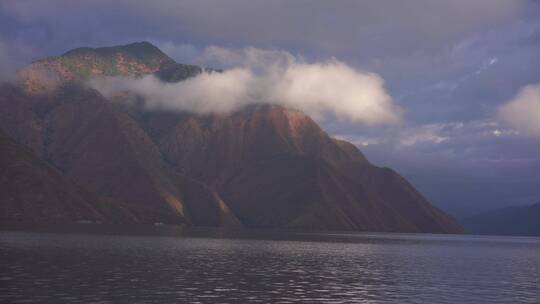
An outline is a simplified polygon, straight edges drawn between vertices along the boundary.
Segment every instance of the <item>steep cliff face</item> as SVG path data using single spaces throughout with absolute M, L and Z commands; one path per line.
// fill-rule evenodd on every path
M 174 83 L 203 72 L 202 68 L 175 63 L 155 47 L 144 43 L 102 49 L 77 49 L 60 56 L 36 62 L 21 72 L 22 89 L 3 87 L 0 96 L 0 127 L 43 159 L 47 160 L 64 174 L 97 195 L 111 198 L 126 205 L 172 215 L 180 223 L 195 225 L 347 230 L 458 233 L 464 231 L 456 221 L 430 204 L 406 181 L 391 169 L 374 167 L 354 145 L 331 137 L 310 118 L 299 111 L 273 105 L 251 105 L 224 115 L 150 110 L 137 107 L 120 96 L 112 102 L 93 90 L 86 88 L 82 82 L 90 77 L 102 75 L 122 75 L 137 76 L 153 73 L 163 80 Z M 53 83 L 46 78 L 28 76 L 41 69 L 55 75 Z

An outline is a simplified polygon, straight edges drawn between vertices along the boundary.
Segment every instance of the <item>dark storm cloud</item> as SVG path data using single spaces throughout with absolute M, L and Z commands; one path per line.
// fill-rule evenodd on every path
M 117 1 L 23 0 L 5 0 L 0 3 L 0 77 L 6 78 L 18 67 L 40 57 L 59 54 L 74 47 L 114 45 L 140 40 L 150 40 L 179 62 L 210 63 L 200 60 L 206 48 L 213 45 L 235 49 L 251 46 L 262 49 L 285 50 L 310 62 L 327 61 L 334 57 L 352 67 L 376 73 L 384 79 L 386 90 L 404 111 L 404 124 L 397 127 L 369 127 L 334 121 L 325 121 L 324 125 L 330 132 L 353 140 L 376 164 L 392 166 L 408 177 L 437 204 L 457 213 L 468 213 L 492 205 L 530 203 L 540 199 L 539 153 L 540 149 L 539 139 L 519 134 L 497 121 L 497 109 L 514 98 L 524 86 L 540 83 L 540 1 L 483 0 L 345 1 L 291 1 L 235 0 L 227 1 L 121 0 Z

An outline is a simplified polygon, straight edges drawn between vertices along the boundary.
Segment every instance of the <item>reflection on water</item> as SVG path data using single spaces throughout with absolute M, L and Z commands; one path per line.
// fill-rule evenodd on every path
M 14 232 L 0 232 L 0 302 L 13 303 L 51 302 L 58 303 L 336 303 L 540 303 L 540 239 L 457 236 L 432 236 L 385 234 L 331 234 L 263 235 L 259 241 L 252 236 L 232 238 L 192 237 L 184 235 L 159 237 L 151 236 L 68 234 Z

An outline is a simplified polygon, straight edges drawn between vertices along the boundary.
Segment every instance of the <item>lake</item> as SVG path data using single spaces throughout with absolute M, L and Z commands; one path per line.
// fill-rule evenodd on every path
M 65 227 L 44 232 L 0 231 L 0 302 L 7 303 L 279 303 L 540 303 L 540 238 L 514 237 L 362 233 L 311 233 L 256 231 L 226 231 L 206 229 L 186 229 L 162 227 L 83 227 L 72 228 Z

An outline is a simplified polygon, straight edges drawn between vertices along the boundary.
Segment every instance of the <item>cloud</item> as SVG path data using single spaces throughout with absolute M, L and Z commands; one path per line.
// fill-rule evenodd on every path
M 242 69 L 235 69 L 220 73 L 203 73 L 193 78 L 177 83 L 164 83 L 152 74 L 141 78 L 119 77 L 95 78 L 90 81 L 90 86 L 98 90 L 106 97 L 114 96 L 118 92 L 127 91 L 132 92 L 145 98 L 146 106 L 150 108 L 158 108 L 205 113 L 214 112 L 218 113 L 231 111 L 248 103 L 249 86 L 253 81 L 253 76 L 249 71 Z
M 89 1 L 53 0 L 42 1 L 30 0 L 2 0 L 0 4 L 0 32 L 4 31 L 8 36 L 24 38 L 48 55 L 70 48 L 83 46 L 99 46 L 131 41 L 147 37 L 180 45 L 187 41 L 201 47 L 213 44 L 233 46 L 252 45 L 263 48 L 275 47 L 318 52 L 343 58 L 350 56 L 382 59 L 402 55 L 407 56 L 412 52 L 428 53 L 443 50 L 466 35 L 512 19 L 529 10 L 526 1 L 486 0 L 471 1 L 467 0 L 441 1 L 412 0 L 405 2 L 370 0 L 360 1 L 348 0 L 336 2 L 304 0 L 297 1 L 231 0 L 226 2 L 211 0 L 185 0 L 181 1 L 163 0 L 148 1 L 140 0 L 95 0 Z M 89 16 L 82 19 L 76 16 Z
M 149 38 L 137 39 L 137 41 L 149 41 L 156 46 L 166 54 L 176 61 L 179 62 L 189 63 L 194 61 L 200 54 L 200 50 L 195 46 L 191 44 L 186 43 L 182 43 L 178 44 L 171 41 L 163 41 L 155 40 L 150 37 Z
M 227 48 L 215 46 L 210 46 L 205 49 L 196 60 L 199 63 L 203 63 L 207 65 L 216 65 L 227 68 L 238 66 L 254 69 L 268 69 L 272 67 L 282 67 L 293 64 L 297 61 L 305 61 L 302 57 L 297 58 L 287 51 L 271 49 L 261 49 L 253 47 L 249 47 L 237 49 Z
M 359 146 L 368 159 L 376 165 L 391 167 L 404 176 L 433 203 L 457 215 L 467 215 L 501 206 L 516 204 L 529 204 L 540 199 L 538 172 L 540 168 L 540 142 L 518 134 L 512 130 L 506 128 L 496 121 L 488 119 L 471 121 L 458 121 L 411 126 L 380 128 L 371 134 L 365 132 L 365 128 L 342 130 L 340 138 L 350 141 Z
M 453 153 L 457 158 L 465 159 L 470 151 L 470 147 L 479 146 L 484 142 L 493 140 L 498 137 L 502 139 L 518 135 L 514 131 L 502 127 L 498 122 L 491 120 L 478 120 L 474 121 L 458 121 L 439 123 L 434 123 L 419 125 L 400 125 L 399 128 L 389 128 L 377 131 L 372 134 L 362 134 L 356 135 L 352 134 L 340 133 L 339 137 L 346 139 L 360 146 L 370 146 L 377 145 L 389 147 L 396 151 L 411 150 L 424 153 L 440 152 L 443 150 Z
M 505 104 L 499 107 L 497 111 L 497 117 L 504 123 L 522 133 L 533 136 L 540 136 L 540 84 L 535 84 L 523 87 L 514 98 Z
M 236 66 L 221 73 L 205 72 L 197 76 L 178 83 L 165 83 L 152 76 L 147 76 L 139 79 L 122 77 L 106 78 L 98 78 L 91 80 L 90 85 L 106 96 L 110 97 L 119 91 L 131 91 L 145 98 L 147 107 L 161 108 L 202 113 L 215 112 L 219 113 L 233 111 L 248 104 L 257 103 L 279 104 L 301 110 L 321 120 L 328 115 L 348 121 L 363 123 L 369 125 L 394 124 L 400 121 L 402 111 L 385 91 L 383 79 L 378 75 L 355 69 L 335 59 L 310 64 L 284 51 L 250 48 L 235 50 L 213 47 L 205 51 L 202 56 L 206 60 L 217 60 L 223 63 Z

